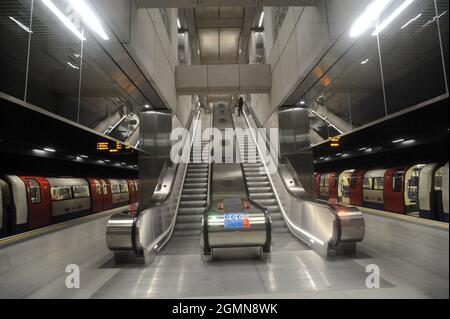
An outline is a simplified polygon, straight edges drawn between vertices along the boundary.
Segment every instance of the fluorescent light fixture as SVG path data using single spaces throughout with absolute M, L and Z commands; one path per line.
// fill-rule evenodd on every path
M 104 30 L 98 17 L 94 13 L 84 0 L 69 0 L 75 11 L 79 13 L 83 21 L 91 30 L 95 32 L 104 40 L 109 40 L 109 38 Z
M 150 105 L 146 104 L 144 106 L 145 109 L 149 109 L 150 107 Z
M 380 24 L 379 24 L 375 30 L 372 34 L 372 36 L 376 36 L 392 23 L 406 8 L 414 2 L 414 0 L 407 0 L 401 4 L 393 13 Z
M 41 154 L 47 153 L 43 150 L 37 149 L 33 149 L 33 152 Z
M 197 51 L 200 56 L 200 50 L 198 49 Z
M 320 157 L 320 161 L 321 160 L 325 159 L 325 157 Z
M 400 143 L 405 141 L 405 139 L 396 139 L 398 140 L 393 140 L 392 143 L 397 144 L 395 143 Z
M 177 18 L 177 23 L 178 29 L 181 29 L 181 24 L 179 18 Z
M 350 35 L 352 37 L 357 37 L 361 35 L 372 26 L 379 17 L 383 11 L 390 2 L 390 0 L 376 0 L 369 4 L 366 8 L 364 12 L 356 19 L 351 28 Z
M 363 65 L 364 65 L 370 61 L 370 59 L 368 58 L 364 60 L 360 63 Z
M 77 36 L 80 40 L 85 41 L 86 39 L 71 21 L 55 6 L 51 0 L 41 0 L 58 18 L 65 26 Z
M 438 16 L 434 16 L 433 19 L 430 20 L 425 23 L 422 27 L 427 27 L 427 26 L 435 21 L 441 17 L 448 12 L 446 11 L 443 12 L 443 13 Z
M 411 19 L 405 24 L 401 27 L 401 31 L 402 30 L 408 26 L 410 24 L 415 21 L 421 16 L 422 16 L 422 13 L 420 13 L 420 14 L 416 16 L 417 17 Z
M 367 147 L 362 147 L 364 148 L 359 148 L 359 151 L 363 151 L 367 150 Z
M 401 143 L 405 145 L 409 144 L 413 144 L 417 141 L 415 139 L 412 139 L 404 141 Z
M 85 155 L 80 155 L 81 158 L 83 158 L 87 159 L 89 157 Z
M 67 62 L 67 63 L 70 67 L 74 69 L 78 69 L 79 71 L 79 67 L 78 67 L 70 62 Z
M 261 28 L 262 26 L 263 21 L 264 17 L 264 10 L 261 14 L 260 21 L 259 19 L 258 27 Z
M 14 18 L 10 16 L 9 19 L 10 19 L 14 22 L 20 27 L 25 30 L 25 31 L 29 33 L 33 33 L 33 31 L 32 31 L 26 26 Z
M 52 152 L 52 153 L 56 152 L 56 150 L 51 148 L 44 148 L 43 150 L 47 152 Z
M 303 100 L 302 99 L 299 103 L 301 104 L 299 105 L 304 105 L 307 103 Z
M 341 156 L 342 154 L 343 153 L 340 153 L 336 154 L 336 156 Z
M 110 163 L 110 160 L 104 160 L 104 162 Z

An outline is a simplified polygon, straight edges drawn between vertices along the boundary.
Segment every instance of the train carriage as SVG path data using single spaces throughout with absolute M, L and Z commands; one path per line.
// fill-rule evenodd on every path
M 114 208 L 128 204 L 129 204 L 130 200 L 128 185 L 127 181 L 124 179 L 109 179 L 109 180 L 111 186 L 112 200 L 112 204 L 113 208 Z
M 5 237 L 8 233 L 8 224 L 9 220 L 8 219 L 9 213 L 11 209 L 10 195 L 9 188 L 8 184 L 4 181 L 0 179 L 0 237 Z
M 125 181 L 127 181 L 129 193 L 129 200 L 130 204 L 134 204 L 134 203 L 138 202 L 138 184 L 137 180 L 132 179 L 128 179 Z
M 112 198 L 111 187 L 108 181 L 104 179 L 94 178 L 87 178 L 89 185 L 91 195 L 92 213 L 94 213 L 107 210 L 112 209 Z
M 78 178 L 47 178 L 50 185 L 50 189 L 52 205 L 52 218 L 53 222 L 59 222 L 87 215 L 91 212 L 91 195 L 88 182 L 86 179 Z
M 405 173 L 407 169 L 406 167 L 399 167 L 395 168 L 390 168 L 386 170 L 384 177 L 384 210 L 388 211 L 402 214 L 406 212 L 405 209 L 404 191 L 405 187 Z
M 339 173 L 337 172 L 331 172 L 329 176 L 329 201 L 331 204 L 335 204 L 338 202 L 338 198 L 339 178 Z
M 384 209 L 384 176 L 387 169 L 380 169 L 376 170 L 372 170 L 368 171 L 364 174 L 363 183 L 363 188 L 362 192 L 363 196 L 363 205 L 370 208 L 379 209 Z
M 448 222 L 449 222 L 449 163 L 447 163 L 444 167 L 442 178 L 442 201 L 443 209 L 442 220 Z
M 440 176 L 435 176 L 440 167 L 437 163 L 432 163 L 428 164 L 421 168 L 419 177 L 418 188 L 419 217 L 430 219 L 437 219 L 439 215 L 438 211 L 438 205 L 436 205 L 436 196 L 439 196 L 435 190 L 436 186 L 436 177 L 439 179 Z
M 350 204 L 352 205 L 359 206 L 363 206 L 362 189 L 364 175 L 366 171 L 362 170 L 355 170 L 352 174 L 351 178 L 350 179 Z
M 350 204 L 350 183 L 352 175 L 354 171 L 355 170 L 345 170 L 339 174 L 338 181 L 338 194 L 337 198 L 339 203 L 348 204 Z

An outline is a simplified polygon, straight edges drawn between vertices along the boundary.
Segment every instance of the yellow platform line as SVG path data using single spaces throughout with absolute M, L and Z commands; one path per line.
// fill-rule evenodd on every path
M 104 212 L 96 213 L 60 223 L 48 226 L 34 230 L 22 233 L 1 239 L 0 240 L 0 248 L 2 246 L 11 244 L 46 234 L 60 230 L 66 228 L 87 222 L 104 217 L 110 215 L 128 210 L 130 206 L 129 205 L 120 207 L 105 211 Z

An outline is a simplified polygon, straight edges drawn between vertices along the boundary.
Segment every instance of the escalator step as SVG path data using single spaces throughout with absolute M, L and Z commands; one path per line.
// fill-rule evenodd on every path
M 182 200 L 180 203 L 180 207 L 205 207 L 206 205 L 206 200 Z
M 204 211 L 205 211 L 205 207 L 180 207 L 178 210 L 178 214 L 181 215 L 185 215 L 185 214 L 189 215 L 198 214 L 203 215 Z

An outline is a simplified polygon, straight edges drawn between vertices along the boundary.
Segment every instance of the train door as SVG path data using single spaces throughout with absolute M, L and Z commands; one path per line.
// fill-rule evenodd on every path
M 350 204 L 352 205 L 361 206 L 363 205 L 362 192 L 362 188 L 363 178 L 365 171 L 359 170 L 355 171 L 354 171 L 351 177 L 350 182 Z
M 113 208 L 112 199 L 111 185 L 109 180 L 105 179 L 101 179 L 100 182 L 102 188 L 103 200 L 103 210 L 109 210 Z
M 127 181 L 129 193 L 129 203 L 132 204 L 136 202 L 137 202 L 137 191 L 136 189 L 134 180 L 127 179 L 126 181 Z
M 350 183 L 351 177 L 354 171 L 355 170 L 347 170 L 342 172 L 339 176 L 338 183 L 338 202 L 341 203 L 346 204 L 350 204 Z
M 405 168 L 392 168 L 386 170 L 384 177 L 384 210 L 397 213 L 405 213 L 404 200 L 404 183 L 403 181 L 405 172 Z
M 52 213 L 52 209 L 50 191 L 50 186 L 48 182 L 45 178 L 41 177 L 20 177 L 24 183 L 26 188 L 28 209 L 28 226 L 29 230 L 35 229 L 47 226 L 51 224 Z
M 424 164 L 418 164 L 409 168 L 406 172 L 404 178 L 404 184 L 405 182 L 404 191 L 404 202 L 405 210 L 407 213 L 412 212 L 418 212 L 419 209 L 418 204 L 418 196 L 419 180 L 420 172 L 421 168 L 425 166 Z
M 433 163 L 425 165 L 420 171 L 418 187 L 418 194 L 419 216 L 422 218 L 431 219 L 435 220 L 438 217 L 436 213 L 435 201 L 434 182 L 436 170 L 438 169 L 438 164 Z
M 4 181 L 0 179 L 0 238 L 8 235 L 8 225 L 11 214 L 10 196 L 8 184 Z
M 331 173 L 330 172 L 329 181 L 329 203 L 335 204 L 337 203 L 338 191 L 338 174 L 335 172 Z
M 442 194 L 443 200 L 442 198 L 443 212 L 443 221 L 449 222 L 449 163 L 447 163 L 444 167 L 443 175 L 442 180 Z
M 436 216 L 438 220 L 442 221 L 444 220 L 443 215 L 443 192 L 442 188 L 443 184 L 444 166 L 441 166 L 436 172 L 434 178 L 434 205 L 436 212 Z
M 91 209 L 92 213 L 100 212 L 104 210 L 103 207 L 103 199 L 102 188 L 98 179 L 90 178 L 86 179 L 88 180 L 90 188 L 91 200 Z
M 320 177 L 319 196 L 319 199 L 328 201 L 329 199 L 329 173 L 325 173 L 327 174 L 321 174 Z
M 314 193 L 315 199 L 318 199 L 320 195 L 319 192 L 320 194 L 320 176 L 322 176 L 318 173 L 315 173 L 314 175 L 315 185 L 315 189 Z

